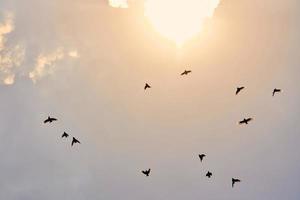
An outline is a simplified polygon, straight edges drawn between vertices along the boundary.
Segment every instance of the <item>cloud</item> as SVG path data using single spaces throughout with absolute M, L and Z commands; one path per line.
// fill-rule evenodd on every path
M 109 5 L 115 8 L 128 8 L 128 4 L 127 0 L 109 0 Z
M 35 83 L 39 80 L 46 76 L 53 74 L 55 72 L 56 68 L 58 62 L 61 61 L 68 56 L 71 58 L 78 58 L 79 56 L 78 52 L 77 50 L 73 50 L 66 52 L 63 47 L 59 47 L 55 50 L 47 54 L 39 54 L 35 62 L 35 66 L 33 70 L 29 73 L 29 78 Z
M 13 14 L 11 13 L 6 13 L 4 16 L 4 22 L 0 24 L 0 80 L 3 84 L 10 85 L 14 83 L 15 79 L 15 75 L 17 72 L 18 68 L 22 63 L 24 59 L 25 55 L 25 49 L 20 45 L 16 45 L 11 47 L 6 44 L 7 39 L 6 36 L 14 30 L 14 23 Z
M 68 54 L 70 57 L 74 58 L 78 58 L 79 56 L 78 51 L 76 50 L 71 50 L 73 51 L 69 51 Z
M 6 35 L 13 31 L 14 30 L 13 15 L 12 13 L 5 13 L 4 16 L 4 22 L 2 23 L 0 23 L 0 51 L 3 50 L 5 41 L 5 35 Z
M 59 47 L 54 51 L 48 54 L 41 54 L 37 57 L 35 66 L 34 70 L 29 73 L 29 77 L 35 84 L 39 79 L 43 78 L 43 77 L 53 73 L 55 69 L 56 65 L 56 63 L 64 58 L 65 54 L 62 47 Z

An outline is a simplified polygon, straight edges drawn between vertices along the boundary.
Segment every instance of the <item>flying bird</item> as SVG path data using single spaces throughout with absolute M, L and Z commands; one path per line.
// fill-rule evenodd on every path
M 48 117 L 45 121 L 44 119 L 44 123 L 52 123 L 53 121 L 57 121 L 57 119 L 55 118 L 53 118 L 49 116 Z
M 248 124 L 251 120 L 252 122 L 253 118 L 249 118 L 245 119 L 245 117 L 243 120 L 239 122 L 240 126 L 242 124 Z
M 193 71 L 189 70 L 186 70 L 180 74 L 183 76 L 184 75 L 187 75 Z
M 234 184 L 238 182 L 240 182 L 242 181 L 238 179 L 232 178 L 232 187 L 234 187 Z
M 279 89 L 275 88 L 273 91 L 272 97 L 273 96 L 275 95 L 275 93 L 281 92 L 281 89 Z
M 241 92 L 240 91 L 244 89 L 246 87 L 237 87 L 236 91 L 236 95 L 237 95 Z
M 206 174 L 206 177 L 211 178 L 212 174 L 209 170 Z
M 151 87 L 147 82 L 144 87 L 144 91 L 145 90 L 149 88 L 150 90 Z
M 203 154 L 199 154 L 200 161 L 202 162 L 204 157 L 207 155 Z
M 61 137 L 64 138 L 64 137 L 66 138 L 70 135 L 68 134 L 65 132 L 64 132 Z
M 151 169 L 147 169 L 149 170 L 143 170 L 142 173 L 148 177 L 150 173 Z
M 79 140 L 78 140 L 74 137 L 73 137 L 71 145 L 72 146 L 77 143 L 80 144 L 81 144 Z

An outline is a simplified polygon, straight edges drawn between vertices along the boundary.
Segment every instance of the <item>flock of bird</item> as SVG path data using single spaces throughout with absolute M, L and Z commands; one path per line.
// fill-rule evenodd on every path
M 247 125 L 249 122 L 253 120 L 253 118 L 244 118 L 243 120 L 239 121 L 240 126 L 241 125 L 243 124 Z M 47 123 L 51 123 L 55 121 L 57 121 L 57 119 L 49 116 L 48 117 L 46 120 L 44 120 L 45 125 Z M 236 183 L 241 182 L 241 180 L 237 178 L 232 178 L 231 180 L 232 186 L 233 188 Z M 150 168 L 146 170 L 142 170 L 142 173 L 146 176 L 148 177 L 150 174 L 151 170 Z M 245 89 L 245 87 L 237 87 L 235 94 L 238 95 L 241 91 Z M 80 144 L 80 141 L 73 137 L 71 144 L 71 146 L 72 146 L 77 143 Z M 275 94 L 281 92 L 281 89 L 275 88 L 273 91 L 272 96 L 275 96 Z M 186 70 L 180 74 L 182 75 L 180 76 L 187 75 L 193 71 L 189 70 Z M 209 171 L 208 170 L 205 176 L 208 178 L 211 178 L 213 174 Z M 150 89 L 151 88 L 150 84 L 146 83 L 145 82 L 144 90 Z M 201 163 L 206 155 L 204 154 L 199 154 L 199 157 Z M 62 138 L 68 138 L 69 136 L 70 135 L 65 132 L 64 132 L 61 137 Z
M 239 121 L 240 126 L 241 125 L 243 124 L 247 125 L 251 120 L 252 122 L 253 118 L 244 118 L 243 120 Z M 236 183 L 241 182 L 241 180 L 237 178 L 232 178 L 231 180 L 232 186 L 233 188 Z M 235 94 L 238 95 L 241 91 L 245 89 L 245 87 L 243 86 L 241 87 L 237 87 L 236 90 Z M 142 173 L 146 176 L 148 177 L 150 174 L 151 170 L 150 168 L 147 170 L 142 170 Z M 272 93 L 272 96 L 275 96 L 275 94 L 281 92 L 281 89 L 275 88 Z M 187 75 L 193 71 L 189 70 L 186 70 L 180 74 L 182 75 L 180 76 Z M 206 155 L 204 154 L 200 154 L 197 156 L 199 156 L 201 163 L 203 160 L 205 156 L 206 158 Z M 151 85 L 147 83 L 145 83 L 144 90 L 150 89 L 151 87 Z M 211 178 L 212 176 L 212 172 L 208 171 L 207 172 L 205 176 L 208 178 Z
M 51 123 L 55 121 L 57 121 L 57 119 L 49 116 L 48 117 L 46 120 L 44 120 L 45 125 L 47 123 Z M 80 141 L 74 137 L 72 139 L 71 146 L 72 146 L 77 143 L 80 144 Z M 69 136 L 69 134 L 65 132 L 64 131 L 61 137 L 62 138 L 68 138 Z

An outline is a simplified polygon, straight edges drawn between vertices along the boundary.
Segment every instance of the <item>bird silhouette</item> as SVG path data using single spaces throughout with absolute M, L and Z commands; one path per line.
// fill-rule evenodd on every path
M 187 75 L 193 71 L 189 70 L 186 70 L 180 74 L 183 76 L 184 75 Z
M 147 82 L 144 87 L 144 91 L 145 90 L 149 88 L 150 90 L 151 87 Z
M 44 123 L 52 123 L 53 121 L 57 121 L 57 119 L 55 118 L 53 118 L 49 116 L 48 117 L 45 121 L 44 119 Z
M 236 95 L 237 95 L 241 92 L 240 91 L 244 89 L 246 87 L 237 87 L 236 91 Z
M 206 174 L 206 177 L 211 178 L 212 174 L 209 170 Z
M 233 178 L 232 179 L 232 187 L 234 187 L 235 183 L 240 182 L 241 182 L 241 180 Z
M 274 94 L 282 91 L 281 90 L 281 89 L 274 88 L 276 89 L 273 90 L 272 96 L 276 95 Z
M 147 170 L 143 170 L 142 173 L 148 177 L 150 173 L 151 169 L 150 168 Z
M 200 161 L 202 162 L 204 157 L 207 155 L 203 154 L 199 154 Z
M 80 144 L 81 144 L 79 140 L 78 140 L 74 137 L 73 137 L 71 145 L 72 146 L 77 143 Z
M 61 137 L 64 138 L 64 137 L 66 138 L 70 135 L 68 134 L 65 132 L 64 132 Z
M 251 120 L 252 122 L 253 118 L 249 118 L 245 119 L 245 117 L 243 120 L 239 122 L 240 126 L 242 124 L 248 124 Z

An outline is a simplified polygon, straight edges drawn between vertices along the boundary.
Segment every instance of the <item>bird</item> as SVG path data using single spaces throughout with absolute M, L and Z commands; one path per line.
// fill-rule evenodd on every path
M 272 96 L 276 95 L 274 94 L 282 91 L 281 90 L 281 89 L 274 88 L 276 89 L 273 90 Z
M 206 174 L 206 177 L 211 178 L 212 174 L 209 170 Z
M 207 155 L 203 154 L 199 154 L 198 156 L 199 156 L 201 163 L 203 160 L 203 158 Z
M 79 140 L 78 140 L 74 137 L 73 137 L 71 145 L 72 146 L 77 143 L 81 144 Z
M 189 70 L 186 70 L 180 74 L 183 76 L 184 75 L 187 75 L 193 71 Z
M 237 87 L 236 91 L 236 95 L 237 95 L 241 92 L 240 91 L 244 89 L 246 87 Z
M 151 88 L 151 87 L 147 82 L 144 87 L 144 90 L 147 90 L 145 89 Z
M 45 121 L 44 119 L 44 123 L 52 123 L 53 121 L 57 121 L 57 119 L 55 118 L 53 118 L 49 116 L 48 117 Z
M 64 138 L 64 137 L 66 138 L 70 135 L 68 134 L 65 132 L 64 132 L 61 137 Z
M 147 170 L 143 170 L 142 173 L 148 177 L 150 173 L 151 169 L 150 168 Z
M 242 124 L 249 124 L 247 123 L 253 120 L 253 118 L 246 118 L 248 119 L 244 118 L 243 120 L 239 122 L 240 126 Z
M 238 179 L 232 178 L 232 187 L 234 187 L 234 184 L 238 182 L 240 182 L 242 181 Z

